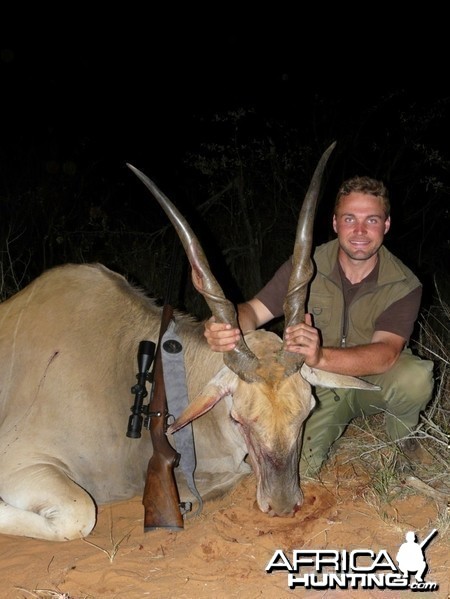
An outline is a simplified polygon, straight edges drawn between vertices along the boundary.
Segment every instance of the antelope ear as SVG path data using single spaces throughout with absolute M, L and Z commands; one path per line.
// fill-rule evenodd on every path
M 371 390 L 381 390 L 381 387 L 372 384 L 362 379 L 351 376 L 338 374 L 311 368 L 304 363 L 300 371 L 301 376 L 313 386 L 319 386 L 329 388 L 347 388 Z
M 223 367 L 214 378 L 210 380 L 196 398 L 190 403 L 179 417 L 168 427 L 167 432 L 169 434 L 175 433 L 186 425 L 211 410 L 224 396 L 233 395 L 237 385 L 238 377 L 227 367 Z

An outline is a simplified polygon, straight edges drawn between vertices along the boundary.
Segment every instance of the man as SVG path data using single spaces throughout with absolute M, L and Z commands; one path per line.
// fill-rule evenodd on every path
M 422 449 L 410 434 L 418 422 L 420 413 L 431 399 L 433 388 L 433 362 L 414 357 L 407 345 L 419 312 L 422 290 L 421 283 L 409 269 L 382 245 L 391 223 L 388 192 L 383 183 L 368 177 L 355 177 L 344 182 L 339 189 L 334 207 L 333 226 L 337 239 L 319 246 L 314 253 L 314 261 L 317 271 L 311 283 L 305 322 L 286 329 L 285 336 L 287 350 L 303 355 L 306 365 L 327 371 L 361 377 L 381 387 L 382 391 L 315 389 L 318 403 L 305 425 L 300 466 L 303 474 L 317 474 L 332 444 L 341 436 L 350 420 L 356 416 L 384 412 L 387 434 L 411 460 L 420 459 Z M 292 264 L 289 260 L 282 265 L 269 282 L 254 298 L 238 306 L 240 330 L 210 319 L 206 324 L 205 336 L 213 351 L 230 351 L 242 332 L 257 328 L 283 314 L 283 302 L 287 291 Z

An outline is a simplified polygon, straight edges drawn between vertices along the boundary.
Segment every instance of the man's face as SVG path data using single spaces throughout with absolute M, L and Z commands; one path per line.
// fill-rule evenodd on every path
M 341 250 L 350 258 L 354 260 L 367 260 L 376 254 L 383 242 L 384 236 L 390 228 L 390 218 L 386 219 L 382 205 L 381 200 L 375 196 L 352 191 L 350 194 L 341 198 L 339 206 L 333 218 L 333 228 L 337 234 Z

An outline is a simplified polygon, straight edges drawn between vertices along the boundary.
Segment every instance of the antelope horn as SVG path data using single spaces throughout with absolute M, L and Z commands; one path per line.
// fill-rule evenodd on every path
M 288 290 L 284 303 L 285 328 L 303 322 L 305 317 L 305 308 L 307 288 L 313 274 L 313 267 L 311 258 L 314 220 L 317 202 L 324 170 L 329 157 L 336 145 L 335 141 L 325 151 L 319 161 L 304 199 L 299 217 L 293 254 L 293 267 L 289 283 Z M 299 369 L 303 363 L 303 359 L 297 354 L 291 352 L 283 351 L 282 362 L 286 367 L 286 375 L 288 376 Z
M 237 313 L 233 303 L 227 300 L 222 289 L 212 273 L 208 261 L 198 240 L 186 220 L 172 203 L 147 176 L 127 162 L 127 165 L 149 190 L 161 206 L 175 228 L 185 250 L 191 266 L 193 283 L 198 292 L 203 295 L 213 315 L 218 322 L 228 323 L 234 328 L 238 327 Z M 259 379 L 256 370 L 259 365 L 259 360 L 251 351 L 241 336 L 236 348 L 224 354 L 224 361 L 227 366 L 244 381 L 253 382 Z

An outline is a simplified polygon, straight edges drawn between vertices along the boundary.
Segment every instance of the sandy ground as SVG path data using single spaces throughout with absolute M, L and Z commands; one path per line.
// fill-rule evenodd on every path
M 61 544 L 0 535 L 0 598 L 54 597 L 67 599 L 92 598 L 163 599 L 176 597 L 181 599 L 226 598 L 252 599 L 263 597 L 280 599 L 297 597 L 308 598 L 361 597 L 368 599 L 387 596 L 396 599 L 411 596 L 411 589 L 382 590 L 378 589 L 289 589 L 287 572 L 279 571 L 269 574 L 264 570 L 276 551 L 282 549 L 290 560 L 294 549 L 373 550 L 375 554 L 384 549 L 393 560 L 408 530 L 415 531 L 420 542 L 435 527 L 439 531 L 424 551 L 429 569 L 424 581 L 438 583 L 438 590 L 418 592 L 418 596 L 448 599 L 450 591 L 450 538 L 445 526 L 446 507 L 423 493 L 408 490 L 389 503 L 379 504 L 373 495 L 366 472 L 359 461 L 339 465 L 332 461 L 325 469 L 319 481 L 304 481 L 303 486 L 305 501 L 301 511 L 290 519 L 270 518 L 255 508 L 255 479 L 250 474 L 228 496 L 205 504 L 202 515 L 185 520 L 184 529 L 176 532 L 163 529 L 143 533 L 143 509 L 140 496 L 130 501 L 101 507 L 96 528 L 88 538 Z

